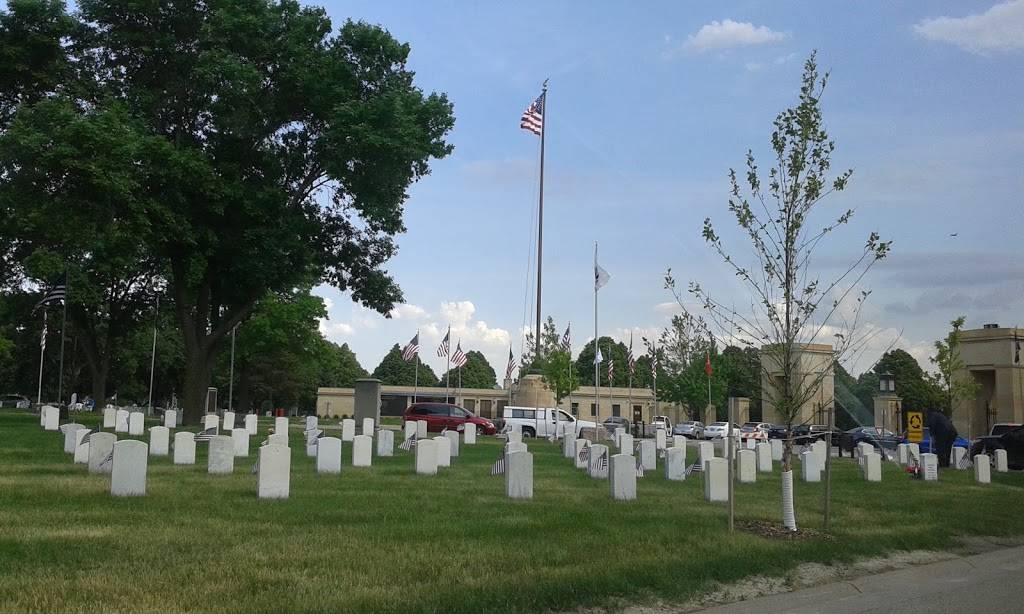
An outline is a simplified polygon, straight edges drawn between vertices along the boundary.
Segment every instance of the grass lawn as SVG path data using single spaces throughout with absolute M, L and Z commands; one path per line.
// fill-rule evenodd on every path
M 752 574 L 782 575 L 803 561 L 842 562 L 897 550 L 947 548 L 958 535 L 1024 535 L 1024 474 L 993 474 L 993 485 L 974 486 L 971 472 L 942 471 L 939 484 L 911 480 L 892 464 L 885 464 L 883 483 L 865 483 L 849 458 L 836 463 L 833 478 L 833 539 L 779 540 L 726 530 L 726 507 L 704 502 L 700 477 L 676 484 L 665 480 L 661 468 L 639 481 L 637 502 L 612 502 L 607 482 L 586 478 L 548 442 L 531 442 L 535 467 L 534 500 L 513 502 L 503 497 L 503 478 L 488 475 L 501 444 L 484 436 L 476 446 L 465 446 L 451 468 L 434 477 L 415 477 L 410 454 L 397 450 L 395 458 L 374 459 L 374 468 L 351 469 L 348 444 L 341 476 L 318 476 L 301 443 L 298 421 L 292 421 L 291 498 L 283 501 L 259 501 L 255 496 L 254 457 L 236 460 L 234 476 L 207 476 L 205 444 L 198 444 L 196 466 L 173 466 L 170 458 L 150 459 L 146 497 L 116 499 L 109 494 L 109 475 L 91 475 L 62 451 L 63 435 L 40 430 L 37 415 L 4 411 L 0 423 L 0 611 L 169 611 L 279 611 L 506 612 L 570 609 L 619 601 L 683 600 Z M 737 487 L 737 518 L 779 520 L 780 481 L 777 473 Z M 820 530 L 823 485 L 796 483 L 798 523 Z M 263 440 L 269 422 L 262 420 L 253 447 Z M 94 426 L 97 415 L 78 419 Z

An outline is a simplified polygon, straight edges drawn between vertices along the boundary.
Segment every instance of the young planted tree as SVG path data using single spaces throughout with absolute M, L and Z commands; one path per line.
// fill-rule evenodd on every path
M 951 321 L 951 330 L 945 340 L 939 340 L 934 343 L 937 355 L 930 357 L 930 361 L 937 367 L 938 372 L 932 376 L 934 385 L 941 391 L 942 401 L 942 411 L 951 418 L 954 408 L 962 402 L 975 399 L 981 390 L 981 384 L 965 371 L 965 365 L 960 354 L 961 332 L 966 319 L 963 315 Z
M 824 198 L 845 188 L 853 171 L 830 175 L 831 157 L 835 147 L 823 124 L 820 101 L 829 75 L 820 76 L 814 54 L 805 62 L 798 104 L 777 115 L 770 141 L 774 160 L 764 183 L 753 153 L 748 151 L 743 179 L 730 169 L 731 192 L 728 207 L 742 233 L 751 242 L 752 262 L 728 250 L 708 217 L 704 222 L 703 238 L 749 290 L 751 307 L 747 312 L 736 309 L 730 301 L 718 300 L 705 286 L 692 281 L 688 291 L 700 301 L 717 330 L 732 343 L 759 347 L 768 385 L 761 390 L 763 402 L 774 407 L 780 420 L 790 432 L 798 422 L 804 407 L 819 394 L 821 383 L 831 369 L 807 369 L 801 350 L 809 344 L 831 343 L 835 360 L 852 357 L 860 351 L 869 336 L 858 333 L 861 309 L 869 293 L 860 289 L 860 283 L 869 269 L 888 254 L 891 242 L 882 241 L 876 232 L 870 234 L 856 258 L 835 277 L 823 281 L 812 267 L 814 253 L 837 228 L 848 223 L 854 212 L 846 211 L 815 227 L 811 216 L 824 207 Z M 797 530 L 793 496 L 793 448 L 791 438 L 786 438 L 782 464 L 782 515 L 785 528 Z M 683 298 L 670 271 L 666 274 L 666 285 L 682 307 Z

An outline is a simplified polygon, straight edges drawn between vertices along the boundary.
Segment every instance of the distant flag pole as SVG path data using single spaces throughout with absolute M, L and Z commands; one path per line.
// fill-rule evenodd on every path
M 545 78 L 540 96 L 526 109 L 521 117 L 520 127 L 540 137 L 540 164 L 539 187 L 538 228 L 537 255 L 537 288 L 535 357 L 539 362 L 542 352 L 542 346 L 540 342 L 542 313 L 541 304 L 542 272 L 544 192 L 544 166 L 546 123 L 546 97 L 548 80 Z
M 570 414 L 572 414 L 572 379 L 573 369 L 571 347 L 571 321 L 567 326 L 566 330 L 562 338 L 562 350 L 568 355 L 568 380 L 567 384 L 568 390 L 568 397 Z M 556 423 L 556 435 L 557 433 L 557 421 Z M 564 432 L 562 436 L 566 436 Z
M 633 353 L 633 332 L 631 329 L 630 338 L 630 342 L 627 353 L 628 381 L 628 395 L 627 399 L 628 405 L 627 416 L 632 417 L 632 389 L 633 377 L 635 370 L 635 361 Z
M 40 341 L 40 357 L 39 376 L 37 394 L 37 405 L 41 406 L 41 393 L 44 361 L 46 345 L 47 325 L 47 313 L 44 308 L 43 315 L 43 323 Z
M 710 359 L 709 351 L 706 351 L 705 373 L 706 373 L 708 380 L 708 405 L 711 406 L 711 379 L 713 371 Z
M 508 384 L 509 404 L 512 404 L 512 387 L 511 382 L 512 374 L 517 366 L 514 357 L 512 348 L 510 347 L 505 379 Z
M 447 331 L 447 332 L 437 350 L 437 357 L 446 357 L 447 365 L 445 376 L 446 390 L 446 396 L 445 401 L 447 404 L 450 387 L 450 376 L 451 364 L 450 341 L 450 324 Z
M 656 343 L 651 345 L 651 364 L 652 380 L 654 401 L 655 415 L 659 415 L 657 388 L 657 348 Z
M 414 387 L 414 404 L 418 399 L 418 374 L 419 360 L 418 356 L 419 346 L 419 330 L 405 347 L 401 355 L 406 362 L 415 360 Z
M 153 415 L 153 389 L 155 370 L 155 356 L 157 344 L 157 335 L 159 312 L 159 294 L 156 298 L 156 305 L 154 315 L 154 320 L 151 359 L 151 371 L 149 385 L 148 405 L 149 415 Z M 234 346 L 234 329 L 232 329 L 232 348 L 231 360 L 232 378 L 233 376 Z M 229 392 L 229 403 L 228 407 L 230 410 L 231 404 L 231 392 Z
M 610 411 L 614 409 L 612 389 L 614 385 L 613 381 L 614 373 L 614 364 L 613 355 L 611 350 L 611 346 L 607 347 L 608 369 L 608 390 Z
M 451 358 L 451 364 L 458 369 L 458 391 L 456 395 L 456 400 L 457 404 L 462 391 L 462 380 L 461 378 L 463 366 L 468 362 L 468 358 L 461 348 L 461 340 L 459 340 L 455 351 Z
M 599 392 L 600 386 L 599 367 L 600 359 L 599 361 L 600 351 L 598 341 L 598 290 L 609 282 L 610 276 L 598 263 L 598 244 L 595 240 L 594 257 L 594 339 L 595 357 L 594 372 L 595 394 L 595 425 L 600 429 Z M 595 439 L 597 435 L 595 428 Z
M 61 343 L 59 355 L 58 401 L 58 405 L 63 404 L 63 386 L 64 364 L 65 344 L 67 317 L 67 300 L 68 276 L 67 270 L 65 268 L 65 277 L 63 286 L 57 286 L 63 289 L 62 304 Z

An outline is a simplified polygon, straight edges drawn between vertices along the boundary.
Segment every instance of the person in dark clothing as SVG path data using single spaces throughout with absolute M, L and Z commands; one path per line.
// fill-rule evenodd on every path
M 929 428 L 932 453 L 937 454 L 939 467 L 944 468 L 949 467 L 950 460 L 953 444 L 958 436 L 958 432 L 950 419 L 944 413 L 930 409 L 927 418 L 927 427 Z

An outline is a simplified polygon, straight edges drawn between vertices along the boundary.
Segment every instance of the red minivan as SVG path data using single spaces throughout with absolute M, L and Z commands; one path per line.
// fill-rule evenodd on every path
M 471 423 L 476 425 L 477 429 L 481 434 L 492 435 L 496 434 L 496 426 L 489 420 L 476 416 L 471 412 L 454 404 L 430 402 L 413 403 L 408 407 L 403 418 L 403 422 L 423 420 L 427 422 L 427 431 L 432 432 L 440 432 L 446 428 L 450 430 L 456 430 L 465 423 Z

